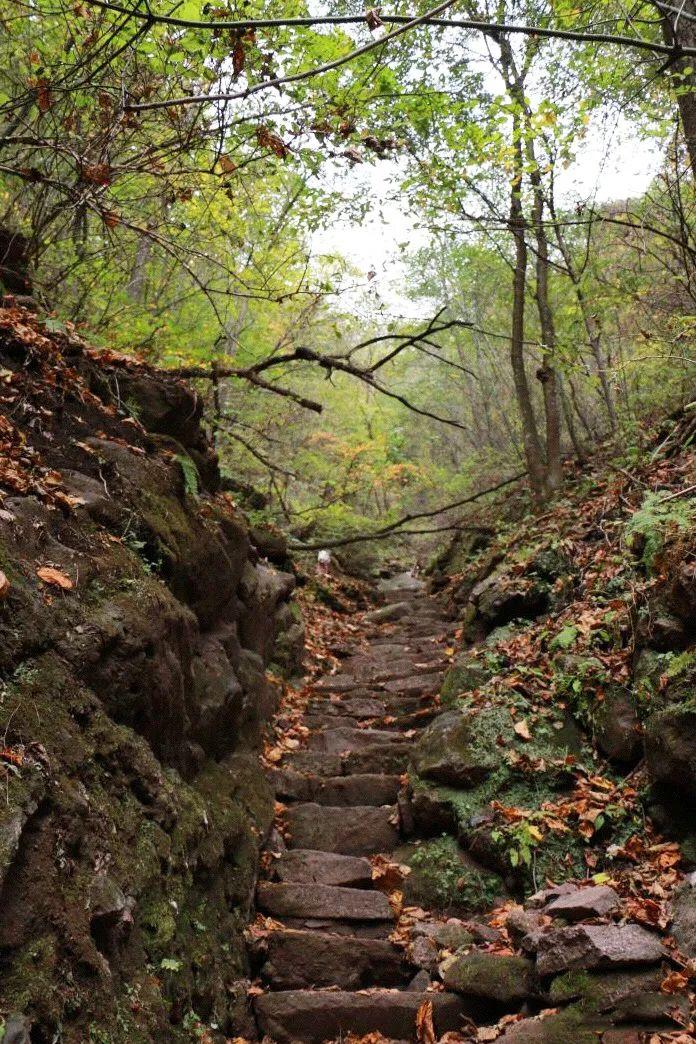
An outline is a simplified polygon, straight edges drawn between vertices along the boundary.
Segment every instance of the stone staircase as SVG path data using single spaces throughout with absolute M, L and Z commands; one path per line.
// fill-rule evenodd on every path
M 278 800 L 288 807 L 284 817 L 284 841 L 276 834 L 268 879 L 258 883 L 257 909 L 283 926 L 252 946 L 252 961 L 267 992 L 254 999 L 259 1035 L 276 1042 L 318 1042 L 376 1033 L 395 1041 L 416 1040 L 416 1016 L 424 1001 L 432 1001 L 436 1036 L 460 1028 L 463 1001 L 453 993 L 424 992 L 422 972 L 408 963 L 403 950 L 389 941 L 395 919 L 387 896 L 373 888 L 370 856 L 392 853 L 402 841 L 398 796 L 413 740 L 434 716 L 433 695 L 438 692 L 446 664 L 444 649 L 450 637 L 444 607 L 425 593 L 423 583 L 405 574 L 384 585 L 387 605 L 369 615 L 368 649 L 356 649 L 343 660 L 340 672 L 317 683 L 304 720 L 310 730 L 305 748 L 291 754 L 271 775 Z

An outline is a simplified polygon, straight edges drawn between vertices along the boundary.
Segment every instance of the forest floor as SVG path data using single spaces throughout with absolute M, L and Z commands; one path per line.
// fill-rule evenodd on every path
M 694 1041 L 693 900 L 689 891 L 677 942 L 672 933 L 673 899 L 695 883 L 677 842 L 645 816 L 646 768 L 638 746 L 642 723 L 623 720 L 619 744 L 628 742 L 632 752 L 607 760 L 593 732 L 590 746 L 553 757 L 536 749 L 538 736 L 568 724 L 551 718 L 574 699 L 559 700 L 553 657 L 584 651 L 616 682 L 628 682 L 640 638 L 635 635 L 636 606 L 665 581 L 635 575 L 636 542 L 628 548 L 623 529 L 646 491 L 664 487 L 677 499 L 689 486 L 693 454 L 657 461 L 641 472 L 614 468 L 582 484 L 555 512 L 516 527 L 519 544 L 541 534 L 567 555 L 582 578 L 551 615 L 530 610 L 531 585 L 528 546 L 521 560 L 510 546 L 487 551 L 485 570 L 477 558 L 465 590 L 503 558 L 504 577 L 497 575 L 496 613 L 504 603 L 530 618 L 497 630 L 495 647 L 475 628 L 456 598 L 465 570 L 439 590 L 405 573 L 379 584 L 380 610 L 347 602 L 340 612 L 304 595 L 310 665 L 305 688 L 287 690 L 264 756 L 277 797 L 276 824 L 265 851 L 257 894 L 258 917 L 247 933 L 256 978 L 250 991 L 260 1036 L 269 1041 L 492 1041 L 625 1044 Z M 543 792 L 536 807 L 519 799 L 506 778 L 464 827 L 449 816 L 452 789 L 426 791 L 419 776 L 461 785 L 463 771 L 475 795 L 482 752 L 458 738 L 446 679 L 455 676 L 463 647 L 469 657 L 467 670 L 479 671 L 497 655 L 492 680 L 477 676 L 454 687 L 473 702 L 466 713 L 485 718 L 498 694 L 508 720 L 494 737 L 494 758 Z M 506 851 L 510 873 L 491 876 L 491 851 L 476 844 L 482 824 L 493 838 L 516 836 L 520 848 Z M 630 573 L 631 604 L 617 596 L 623 567 Z M 622 556 L 617 555 L 612 517 L 622 513 Z M 437 764 L 428 766 L 428 738 L 435 730 Z M 610 697 L 610 685 L 594 685 L 599 708 Z M 544 841 L 561 861 L 544 862 Z M 543 791 L 544 781 L 554 773 L 551 794 Z M 330 583 L 340 604 L 342 583 Z M 682 566 L 692 562 L 681 543 Z M 557 577 L 552 586 L 558 595 L 565 586 Z

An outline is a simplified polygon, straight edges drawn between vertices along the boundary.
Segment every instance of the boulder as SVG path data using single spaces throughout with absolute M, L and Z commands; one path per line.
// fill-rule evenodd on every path
M 479 688 L 491 679 L 494 672 L 480 661 L 467 654 L 457 656 L 443 678 L 440 695 L 444 705 L 451 704 L 457 695 Z
M 439 950 L 437 942 L 432 938 L 425 935 L 415 937 L 410 947 L 409 954 L 411 962 L 416 966 L 427 971 L 429 973 L 433 972 L 437 967 L 439 955 Z
M 543 912 L 553 917 L 560 917 L 566 920 L 575 921 L 604 916 L 617 908 L 619 904 L 619 897 L 612 887 L 604 886 L 579 888 L 575 891 L 561 895 L 554 899 L 545 907 Z
M 607 1037 L 601 1032 L 612 1027 L 609 1019 L 586 1011 L 581 1005 L 574 1005 L 564 1010 L 524 1019 L 509 1026 L 497 1040 L 505 1044 L 598 1044 L 599 1038 L 605 1044 Z M 634 1043 L 639 1044 L 639 1039 Z
M 646 724 L 644 741 L 648 769 L 651 779 L 690 801 L 696 801 L 696 704 L 669 707 L 651 715 Z
M 597 1010 L 607 1010 L 627 997 L 638 993 L 658 990 L 663 976 L 660 968 L 653 968 L 648 970 L 640 969 L 615 972 L 591 972 L 576 969 L 566 972 L 553 980 L 549 988 L 548 998 L 554 1006 L 577 1000 L 583 1000 L 585 1004 L 590 1004 Z
M 620 686 L 609 686 L 605 691 L 605 697 L 595 716 L 595 739 L 601 750 L 610 760 L 625 764 L 634 764 L 642 754 L 641 728 L 635 699 L 631 692 Z
M 474 587 L 471 597 L 477 608 L 479 614 L 490 629 L 504 625 L 518 618 L 532 618 L 548 608 L 549 600 L 545 584 L 499 570 L 489 576 Z
M 474 936 L 470 931 L 467 923 L 456 919 L 450 919 L 446 921 L 426 921 L 416 922 L 413 927 L 412 934 L 415 939 L 422 936 L 432 939 L 440 949 L 457 950 L 473 944 Z
M 456 954 L 442 965 L 440 970 L 445 987 L 466 996 L 486 1000 L 505 1007 L 515 1006 L 534 994 L 534 962 L 526 957 L 504 956 L 482 951 L 472 951 L 465 954 Z
M 460 711 L 450 711 L 441 715 L 428 727 L 420 738 L 413 751 L 413 763 L 419 776 L 450 786 L 470 787 L 484 780 L 496 767 L 499 757 L 476 741 L 470 716 Z
M 529 953 L 536 953 L 539 941 L 548 924 L 548 918 L 538 910 L 527 910 L 520 906 L 515 906 L 508 913 L 505 924 L 506 929 L 514 944 Z
M 675 893 L 671 903 L 671 915 L 672 919 L 671 932 L 679 948 L 687 957 L 696 958 L 696 873 L 691 873 Z
M 593 969 L 655 964 L 663 957 L 665 952 L 658 938 L 640 926 L 631 924 L 621 926 L 613 925 L 580 925 L 548 931 L 540 939 L 537 951 L 537 972 L 542 976 L 558 973 L 573 968 Z

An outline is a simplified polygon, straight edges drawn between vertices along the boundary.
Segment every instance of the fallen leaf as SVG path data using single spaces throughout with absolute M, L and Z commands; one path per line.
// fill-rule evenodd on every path
M 64 590 L 71 590 L 74 586 L 74 582 L 68 576 L 56 569 L 51 567 L 41 567 L 36 570 L 36 574 L 42 581 L 48 585 L 60 588 Z
M 669 994 L 673 994 L 682 991 L 688 986 L 689 980 L 689 976 L 685 974 L 676 971 L 667 975 L 665 979 L 661 982 L 660 988 L 662 993 Z
M 9 592 L 10 588 L 10 582 L 4 572 L 0 571 L 0 601 L 6 598 Z
M 522 719 L 514 724 L 514 732 L 519 736 L 526 741 L 530 741 L 532 737 L 526 720 Z
M 433 1003 L 429 1000 L 425 1000 L 420 1006 L 416 1015 L 416 1037 L 419 1044 L 436 1044 L 437 1039 L 435 1034 L 433 1022 Z

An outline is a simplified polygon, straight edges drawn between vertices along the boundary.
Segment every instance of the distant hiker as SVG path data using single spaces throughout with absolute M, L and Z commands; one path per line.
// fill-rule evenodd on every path
M 325 549 L 321 549 L 318 553 L 317 558 L 317 572 L 322 575 L 326 576 L 330 575 L 332 558 L 329 550 Z

